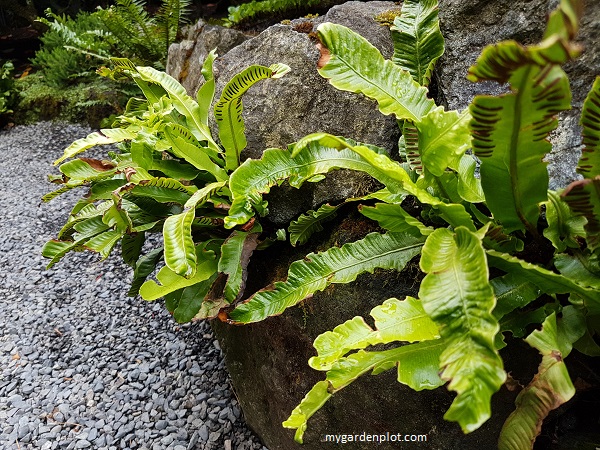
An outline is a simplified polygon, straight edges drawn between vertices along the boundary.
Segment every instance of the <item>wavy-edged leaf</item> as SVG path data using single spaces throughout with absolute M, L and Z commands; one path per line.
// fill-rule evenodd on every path
M 317 133 L 306 136 L 295 144 L 294 154 L 300 152 L 306 145 L 316 141 L 333 147 L 342 149 L 347 148 L 358 154 L 372 166 L 368 173 L 379 181 L 385 184 L 387 188 L 395 193 L 410 194 L 414 196 L 421 202 L 433 206 L 444 220 L 454 226 L 464 226 L 474 231 L 475 229 L 471 216 L 467 213 L 463 205 L 455 203 L 450 205 L 430 194 L 426 188 L 419 187 L 412 179 L 409 173 L 400 165 L 383 153 L 376 153 L 373 149 L 363 145 L 354 143 L 325 133 Z
M 591 250 L 595 252 L 600 248 L 600 175 L 592 179 L 585 179 L 572 182 L 561 195 L 575 214 L 585 217 L 588 220 L 584 227 L 586 234 L 586 240 Z
M 303 435 L 307 428 L 307 420 L 322 407 L 332 395 L 328 392 L 329 384 L 327 381 L 320 381 L 314 385 L 312 389 L 308 392 L 301 402 L 292 412 L 288 419 L 282 423 L 283 427 L 296 430 L 295 435 L 295 441 L 301 444 L 303 443 Z
M 130 150 L 132 162 L 136 165 L 146 170 L 152 170 L 154 163 L 154 148 L 148 142 L 142 141 L 133 141 L 130 146 Z
M 501 332 L 511 332 L 515 338 L 523 338 L 530 330 L 530 325 L 533 324 L 538 325 L 542 324 L 549 315 L 556 311 L 555 304 L 552 303 L 532 310 L 520 311 L 515 311 L 504 316 L 500 321 Z M 503 336 L 500 332 L 497 336 L 498 339 Z M 503 342 L 502 346 L 497 348 L 502 348 L 506 344 Z
M 386 300 L 383 304 L 373 308 L 370 314 L 375 320 L 375 330 L 366 324 L 363 318 L 358 316 L 318 336 L 313 343 L 318 355 L 309 359 L 309 365 L 316 370 L 330 370 L 336 361 L 352 350 L 363 349 L 370 345 L 391 343 L 397 341 L 414 342 L 439 338 L 437 327 L 425 312 L 420 301 L 412 297 L 408 297 L 403 301 L 393 298 Z
M 400 205 L 396 204 L 379 203 L 374 207 L 369 207 L 363 205 L 359 206 L 359 212 L 369 218 L 378 222 L 381 227 L 391 232 L 409 233 L 414 236 L 424 235 L 425 236 L 433 233 L 433 228 L 425 226 L 424 224 L 404 210 Z
M 295 440 L 300 443 L 307 426 L 308 419 L 325 404 L 332 394 L 349 385 L 359 377 L 372 371 L 374 375 L 390 369 L 398 364 L 398 381 L 418 391 L 425 389 L 434 389 L 442 385 L 444 381 L 440 379 L 438 371 L 440 355 L 446 346 L 446 342 L 440 339 L 436 339 L 402 346 L 398 348 L 382 351 L 359 351 L 339 360 L 327 373 L 327 379 L 316 384 L 283 424 L 287 428 L 296 429 Z
M 185 89 L 179 82 L 167 74 L 159 71 L 151 67 L 137 67 L 136 69 L 142 80 L 158 84 L 166 91 L 176 110 L 185 117 L 187 126 L 197 139 L 207 141 L 209 146 L 216 151 L 220 150 L 218 146 L 213 139 L 209 127 L 205 124 L 206 118 L 202 116 L 203 112 L 198 105 L 187 93 Z
M 72 240 L 53 240 L 46 243 L 42 250 L 42 255 L 47 258 L 52 258 L 47 268 L 51 267 L 55 264 L 70 251 L 75 250 L 80 250 L 83 246 L 87 247 L 89 240 L 106 232 L 109 230 L 109 226 L 103 222 L 102 217 L 92 205 L 93 211 L 93 215 L 90 216 L 84 215 L 75 220 L 73 220 L 65 226 L 59 235 L 62 239 L 73 233 Z M 102 250 L 101 240 L 106 241 L 111 235 L 100 237 L 96 241 L 92 241 L 92 245 L 98 245 L 99 251 Z M 102 256 L 106 257 L 112 247 L 110 247 L 107 254 Z M 66 228 L 68 224 L 70 228 Z
M 540 297 L 542 291 L 536 286 L 525 278 L 519 276 L 512 273 L 507 274 L 489 281 L 494 291 L 496 298 L 496 305 L 493 311 L 493 315 L 498 319 L 515 310 L 523 307 Z
M 302 261 L 297 261 L 291 264 L 286 282 L 277 282 L 272 286 L 255 294 L 247 301 L 241 304 L 229 314 L 234 321 L 246 323 L 259 321 L 269 316 L 282 313 L 285 309 L 296 304 L 316 292 L 324 289 L 332 283 L 348 283 L 355 280 L 360 273 L 371 272 L 377 268 L 402 270 L 411 259 L 419 253 L 423 244 L 423 237 L 418 238 L 404 234 L 390 233 L 386 234 L 372 233 L 361 240 L 346 244 L 340 248 L 335 247 L 321 253 L 311 253 Z
M 563 319 L 557 319 L 555 314 L 550 315 L 544 322 L 541 330 L 535 330 L 525 340 L 542 354 L 542 361 L 534 378 L 528 386 L 519 393 L 516 400 L 516 409 L 508 418 L 501 431 L 498 446 L 499 450 L 519 450 L 533 447 L 534 442 L 541 429 L 543 421 L 548 413 L 568 401 L 575 393 L 575 389 L 572 383 L 564 361 L 572 349 L 572 344 L 583 335 L 585 328 L 585 323 L 574 307 L 566 307 L 563 311 Z
M 132 222 L 126 210 L 119 208 L 115 202 L 111 207 L 104 212 L 102 219 L 102 221 L 110 227 L 115 229 L 123 234 L 131 231 L 132 226 Z
M 164 203 L 170 203 L 175 202 L 184 205 L 191 197 L 194 194 L 195 190 L 188 186 L 186 186 L 174 179 L 170 178 L 159 177 L 141 181 L 139 184 L 125 187 L 130 188 L 129 192 L 135 196 L 148 197 L 157 202 Z
M 186 287 L 182 290 L 181 295 L 178 299 L 177 305 L 173 312 L 174 319 L 179 323 L 185 323 L 194 319 L 200 310 L 205 297 L 209 291 L 211 286 L 217 275 L 215 274 L 209 278 L 203 281 L 201 281 L 191 286 Z
M 440 337 L 437 326 L 425 311 L 421 301 L 412 297 L 408 296 L 402 301 L 394 298 L 386 300 L 383 304 L 372 309 L 370 314 L 374 319 L 376 328 L 380 343 L 386 343 L 397 341 L 415 342 L 436 339 Z
M 580 121 L 582 128 L 583 142 L 584 146 L 581 157 L 578 164 L 577 171 L 585 177 L 592 178 L 600 175 L 600 75 L 596 79 L 584 102 Z
M 208 126 L 208 120 L 210 108 L 214 98 L 215 90 L 215 80 L 213 74 L 213 63 L 217 56 L 216 48 L 209 52 L 204 61 L 202 66 L 201 73 L 205 81 L 198 90 L 196 97 L 199 109 L 201 119 L 206 126 Z
M 125 263 L 132 267 L 136 268 L 136 263 L 140 256 L 143 245 L 145 241 L 145 232 L 138 232 L 136 233 L 128 234 L 124 235 L 121 244 L 121 254 Z
M 67 241 L 55 240 L 51 240 L 46 242 L 42 249 L 42 256 L 51 260 L 46 267 L 46 269 L 49 269 L 64 257 L 68 252 L 77 248 L 81 246 L 81 245 L 75 242 Z
M 481 184 L 481 179 L 475 176 L 475 172 L 477 167 L 477 163 L 475 159 L 472 155 L 464 154 L 460 160 L 457 172 L 458 176 L 458 193 L 462 199 L 470 203 L 479 203 L 485 201 L 484 193 Z
M 79 180 L 75 182 L 70 182 L 63 185 L 58 189 L 48 193 L 42 196 L 42 202 L 48 202 L 52 200 L 62 194 L 72 190 L 85 184 L 87 182 L 84 180 Z
M 587 315 L 586 320 L 587 326 L 584 334 L 578 341 L 574 343 L 574 348 L 580 352 L 588 356 L 596 357 L 600 357 L 600 346 L 597 341 L 600 336 L 600 315 Z
M 221 181 L 229 179 L 227 173 L 204 152 L 204 148 L 191 144 L 184 139 L 171 133 L 169 126 L 164 128 L 166 137 L 171 145 L 171 151 L 176 156 L 183 159 L 198 169 L 207 171 L 214 176 L 217 181 Z
M 124 232 L 116 230 L 108 230 L 93 237 L 88 240 L 84 243 L 85 248 L 99 253 L 103 259 L 107 258 L 111 252 L 114 247 L 124 234 Z
M 422 86 L 428 86 L 435 63 L 444 52 L 444 39 L 439 27 L 438 8 L 438 0 L 405 0 L 402 5 L 401 14 L 394 19 L 394 25 L 390 28 L 394 47 L 393 62 L 410 73 L 414 80 Z
M 293 157 L 288 150 L 274 149 L 269 149 L 264 152 L 260 160 L 247 160 L 233 173 L 230 179 L 230 185 L 233 201 L 228 215 L 225 219 L 225 228 L 232 228 L 237 225 L 244 224 L 254 216 L 254 210 L 262 201 L 262 194 L 268 193 L 272 187 L 287 179 L 292 186 L 299 187 L 307 180 L 318 174 L 328 173 L 329 171 L 342 168 L 358 170 L 371 174 L 375 173 L 374 168 L 360 156 L 349 150 L 338 150 L 334 148 L 321 145 L 317 142 L 312 142 L 306 145 L 306 150 Z
M 573 214 L 569 208 L 568 204 L 563 201 L 557 192 L 548 190 L 548 200 L 545 204 L 546 206 L 546 218 L 548 225 L 543 231 L 543 235 L 552 242 L 553 246 L 560 252 L 564 252 L 567 247 L 574 248 L 579 248 L 579 243 L 576 237 L 585 237 L 586 233 L 584 228 L 587 220 L 581 216 Z
M 196 208 L 200 206 L 207 201 L 209 197 L 224 186 L 226 182 L 210 183 L 194 193 L 186 202 L 182 213 L 168 217 L 165 221 L 163 228 L 164 252 L 165 264 L 175 273 L 186 278 L 193 277 L 196 269 L 196 251 L 194 242 L 192 236 L 192 224 L 194 220 Z
M 421 86 L 413 80 L 411 75 L 389 60 L 385 60 L 379 51 L 364 38 L 346 27 L 331 23 L 323 23 L 317 29 L 321 44 L 321 55 L 318 65 L 320 74 L 338 89 L 363 94 L 377 101 L 380 111 L 386 115 L 393 114 L 399 119 L 406 119 L 417 122 L 436 106 L 432 100 L 427 98 L 427 89 Z
M 73 237 L 76 242 L 82 242 L 96 235 L 108 230 L 109 226 L 104 221 L 102 216 L 93 216 L 79 221 L 73 225 L 74 233 Z
M 441 106 L 428 113 L 417 126 L 418 132 L 418 145 L 421 161 L 425 170 L 437 177 L 441 176 L 448 167 L 458 171 L 461 158 L 470 146 L 471 137 L 469 131 L 468 125 L 471 118 L 467 109 L 460 113 L 456 111 L 445 111 Z
M 74 231 L 74 227 L 81 222 L 94 217 L 102 223 L 104 227 L 108 227 L 102 221 L 102 214 L 110 207 L 112 202 L 104 202 L 97 207 L 93 204 L 86 204 L 78 210 L 78 206 L 84 202 L 80 201 L 73 209 L 67 222 L 58 233 L 58 238 L 63 239 L 66 237 L 71 236 Z M 102 205 L 108 205 L 106 207 Z
M 406 345 L 394 349 L 381 351 L 368 351 L 360 350 L 337 362 L 327 374 L 327 378 L 333 389 L 329 390 L 335 392 L 345 387 L 362 375 L 372 370 L 374 375 L 390 369 L 398 363 L 398 381 L 417 391 L 434 389 L 445 383 L 439 376 L 439 365 L 440 355 L 448 344 L 442 339 L 435 339 Z
M 511 253 L 523 251 L 524 247 L 524 242 L 520 239 L 510 234 L 506 234 L 503 228 L 493 222 L 487 222 L 488 228 L 483 240 L 485 247 L 505 253 Z
M 411 171 L 413 171 L 419 175 L 423 173 L 423 165 L 419 149 L 419 136 L 417 127 L 409 119 L 402 122 L 402 135 L 399 140 L 399 152 L 402 158 L 405 159 Z
M 489 265 L 500 269 L 508 273 L 513 273 L 527 280 L 535 285 L 543 292 L 549 294 L 575 294 L 581 298 L 586 306 L 591 311 L 600 312 L 600 291 L 582 286 L 575 281 L 564 276 L 550 271 L 542 267 L 519 259 L 510 255 L 492 250 L 486 250 Z
M 104 178 L 112 176 L 116 171 L 115 165 L 109 164 L 103 167 L 99 164 L 92 165 L 90 159 L 80 158 L 65 163 L 60 166 L 59 170 L 73 182 L 98 180 Z
M 276 64 L 270 67 L 255 65 L 249 67 L 233 77 L 224 88 L 220 98 L 214 108 L 214 114 L 219 130 L 219 137 L 225 150 L 227 170 L 234 170 L 240 165 L 240 153 L 246 146 L 245 127 L 242 115 L 243 106 L 242 97 L 247 90 L 260 80 L 271 78 L 279 78 L 289 71 L 289 67 L 283 64 Z
M 179 180 L 185 180 L 190 181 L 196 179 L 198 176 L 198 170 L 190 164 L 174 160 L 165 159 L 159 160 L 155 159 L 152 166 L 152 170 L 156 170 L 162 172 L 167 177 Z
M 563 254 L 557 254 L 554 259 L 554 265 L 562 275 L 576 282 L 581 286 L 588 287 L 600 290 L 600 264 L 597 258 L 593 258 L 588 254 L 581 252 L 574 252 L 573 255 Z
M 441 378 L 450 381 L 448 389 L 457 392 L 457 396 L 444 416 L 446 420 L 458 422 L 465 433 L 475 430 L 491 416 L 491 397 L 505 381 L 506 376 L 501 358 L 495 348 L 494 339 L 500 327 L 492 312 L 496 302 L 493 290 L 489 283 L 486 256 L 481 240 L 476 234 L 463 227 L 457 227 L 454 233 L 447 229 L 438 229 L 431 234 L 424 245 L 420 262 L 421 268 L 427 274 L 421 284 L 419 293 L 424 309 L 438 326 L 442 337 L 447 340 L 448 345 L 440 357 Z
M 473 150 L 481 160 L 481 181 L 487 204 L 494 216 L 508 232 L 523 229 L 534 230 L 539 214 L 539 203 L 547 201 L 548 179 L 546 164 L 541 162 L 545 155 L 551 151 L 551 145 L 547 140 L 548 135 L 558 124 L 555 114 L 570 108 L 571 95 L 568 80 L 563 70 L 557 66 L 542 67 L 535 65 L 526 65 L 512 72 L 510 79 L 512 92 L 498 97 L 486 96 L 477 96 L 470 107 L 473 118 L 470 124 L 473 136 Z M 499 59 L 511 57 L 503 54 L 503 44 L 498 44 Z M 482 64 L 483 55 L 474 68 Z
M 87 137 L 76 140 L 65 149 L 63 155 L 52 163 L 56 166 L 63 161 L 97 145 L 105 145 L 130 140 L 136 137 L 135 133 L 129 131 L 125 129 L 103 129 L 98 132 L 94 132 L 88 135 Z
M 332 206 L 328 204 L 321 205 L 316 211 L 310 210 L 306 213 L 301 215 L 295 220 L 291 222 L 288 229 L 290 237 L 291 246 L 302 245 L 306 243 L 312 234 L 323 230 L 322 223 L 326 222 L 335 218 L 337 210 L 343 203 L 336 206 Z
M 204 251 L 203 246 L 200 245 L 196 247 L 196 258 L 197 262 L 194 276 L 187 278 L 178 275 L 166 266 L 160 269 L 156 276 L 159 284 L 153 280 L 149 280 L 143 283 L 139 290 L 139 292 L 143 299 L 149 301 L 155 300 L 177 290 L 192 286 L 200 282 L 208 279 L 216 273 L 217 269 L 217 263 L 213 253 Z
M 219 273 L 224 273 L 227 277 L 227 281 L 225 285 L 223 294 L 227 303 L 231 304 L 240 298 L 244 291 L 247 274 L 247 267 L 251 256 L 258 244 L 258 240 L 261 230 L 260 226 L 255 225 L 250 232 L 246 232 L 235 230 L 231 234 L 225 241 L 221 247 L 221 256 L 219 260 L 218 269 Z
M 368 346 L 377 344 L 379 340 L 374 330 L 366 323 L 362 317 L 357 316 L 337 326 L 333 330 L 320 334 L 315 340 L 313 345 L 317 351 L 317 356 L 311 357 L 308 364 L 315 370 L 330 370 L 333 364 L 346 354 L 352 350 L 363 349 Z
M 128 296 L 133 297 L 139 294 L 139 289 L 146 280 L 146 279 L 155 269 L 158 263 L 162 259 L 163 253 L 163 248 L 160 247 L 152 250 L 137 260 L 134 271 L 133 278 L 130 288 L 127 294 Z
M 386 186 L 394 194 L 404 195 L 409 194 L 414 195 L 420 202 L 431 205 L 438 211 L 440 216 L 450 224 L 454 226 L 465 226 L 474 231 L 475 229 L 471 216 L 467 212 L 462 204 L 447 204 L 432 195 L 425 189 L 421 188 L 412 181 L 411 177 L 405 169 L 382 152 L 378 154 L 373 148 L 325 133 L 314 133 L 303 138 L 294 145 L 293 156 L 297 156 L 307 149 L 316 144 L 342 150 L 349 149 L 363 158 L 367 163 L 368 170 L 363 170 Z M 361 170 L 361 167 L 349 167 L 355 170 Z

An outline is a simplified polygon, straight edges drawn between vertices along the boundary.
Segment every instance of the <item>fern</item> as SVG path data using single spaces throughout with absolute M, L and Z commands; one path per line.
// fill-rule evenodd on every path
M 112 56 L 126 56 L 132 58 L 140 65 L 151 65 L 160 70 L 164 69 L 169 46 L 175 41 L 181 25 L 185 23 L 190 12 L 189 8 L 191 0 L 163 0 L 156 16 L 150 16 L 146 10 L 146 4 L 144 0 L 117 0 L 115 5 L 105 10 L 101 9 L 98 13 L 106 29 L 117 38 L 119 44 L 124 51 L 119 55 Z

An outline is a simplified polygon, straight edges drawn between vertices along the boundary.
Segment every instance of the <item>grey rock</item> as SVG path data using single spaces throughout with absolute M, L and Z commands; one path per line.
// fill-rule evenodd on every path
M 291 71 L 280 79 L 262 81 L 251 88 L 244 96 L 244 115 L 248 145 L 241 158 L 259 158 L 265 149 L 274 147 L 283 148 L 307 134 L 317 131 L 324 131 L 381 146 L 391 152 L 396 145 L 399 133 L 395 120 L 380 113 L 372 100 L 335 89 L 317 73 L 316 67 L 320 53 L 307 33 L 295 31 L 293 25 L 275 25 L 234 48 L 215 61 L 216 92 L 218 96 L 225 85 L 233 76 L 252 64 L 268 66 L 275 63 L 283 63 L 290 66 Z M 325 183 L 315 186 L 308 183 L 300 193 L 289 188 L 275 189 L 268 199 L 271 206 L 269 218 L 276 224 L 286 223 L 303 211 L 313 208 L 326 201 L 333 201 L 364 194 L 376 187 L 366 176 L 355 172 L 340 171 L 329 175 Z M 373 20 L 374 16 L 396 6 L 391 2 L 351 2 L 332 8 L 325 16 L 317 19 L 314 26 L 325 20 L 349 26 L 366 37 L 388 57 L 392 54 L 393 47 L 389 33 Z M 219 135 L 213 122 L 213 135 Z M 196 88 L 188 88 L 188 92 L 193 93 Z
M 244 97 L 244 117 L 247 131 L 248 145 L 243 157 L 258 158 L 266 148 L 276 147 L 282 148 L 308 134 L 319 130 L 382 146 L 389 149 L 398 133 L 396 121 L 379 113 L 374 103 L 357 95 L 337 90 L 318 74 L 316 68 L 319 52 L 314 43 L 307 34 L 295 31 L 292 26 L 275 25 L 230 51 L 215 62 L 217 85 L 217 92 L 221 91 L 227 82 L 237 73 L 252 64 L 270 65 L 276 63 L 283 63 L 290 66 L 291 71 L 281 79 L 264 81 L 250 89 Z M 394 7 L 393 2 L 350 2 L 333 8 L 320 20 L 351 25 L 353 29 L 368 39 L 387 56 L 391 55 L 393 47 L 389 33 L 372 19 L 375 15 Z
M 162 430 L 166 428 L 167 426 L 167 421 L 165 420 L 160 420 L 156 422 L 155 427 L 158 430 Z
M 238 31 L 231 29 L 205 23 L 202 19 L 188 29 L 186 36 L 181 42 L 172 44 L 168 51 L 167 72 L 176 79 L 194 96 L 204 80 L 201 73 L 203 63 L 210 51 L 216 49 L 218 55 L 222 55 L 234 47 L 240 44 L 249 37 Z

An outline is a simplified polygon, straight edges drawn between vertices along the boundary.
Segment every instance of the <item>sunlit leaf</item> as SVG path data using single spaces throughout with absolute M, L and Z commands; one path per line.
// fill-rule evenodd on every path
M 324 289 L 332 283 L 348 283 L 355 280 L 358 275 L 379 268 L 402 270 L 409 261 L 420 252 L 423 242 L 423 237 L 418 238 L 403 234 L 391 233 L 386 234 L 372 233 L 361 240 L 346 244 L 340 248 L 334 247 L 322 253 L 311 253 L 302 261 L 297 261 L 291 264 L 286 282 L 277 282 L 272 286 L 258 292 L 230 313 L 232 320 L 246 323 L 259 321 L 269 316 L 282 313 L 285 309 L 296 304 L 316 292 Z
M 440 357 L 441 378 L 450 381 L 448 389 L 457 392 L 457 396 L 443 418 L 458 422 L 465 433 L 475 430 L 491 416 L 490 398 L 504 382 L 506 377 L 501 359 L 495 348 L 494 339 L 500 327 L 492 314 L 495 303 L 494 291 L 488 281 L 486 255 L 479 236 L 463 227 L 457 227 L 454 233 L 447 229 L 438 229 L 427 238 L 420 262 L 422 270 L 428 275 L 422 281 L 419 293 L 424 309 L 439 327 L 441 336 L 449 342 Z

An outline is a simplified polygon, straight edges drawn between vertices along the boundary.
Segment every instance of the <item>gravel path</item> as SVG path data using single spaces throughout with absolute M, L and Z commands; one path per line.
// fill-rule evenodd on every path
M 41 123 L 0 132 L 0 216 L 0 421 L 0 449 L 202 449 L 265 449 L 246 427 L 231 389 L 219 347 L 206 323 L 177 326 L 160 302 L 152 303 L 125 297 L 132 271 L 115 256 L 101 263 L 95 255 L 83 253 L 70 255 L 47 272 L 40 250 L 45 241 L 55 236 L 79 194 L 71 193 L 42 205 L 39 198 L 53 188 L 46 180 L 46 173 L 56 171 L 50 164 L 72 140 L 85 136 L 91 130 L 75 125 Z

